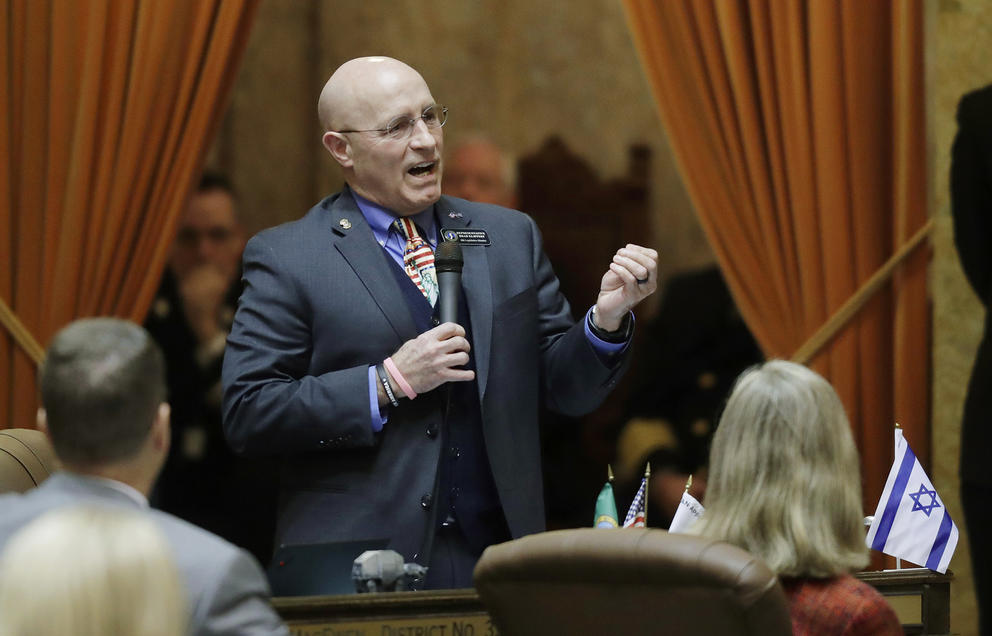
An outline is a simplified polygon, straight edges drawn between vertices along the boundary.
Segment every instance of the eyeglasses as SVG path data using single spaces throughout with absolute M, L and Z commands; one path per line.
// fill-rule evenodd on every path
M 417 124 L 418 120 L 422 120 L 429 129 L 441 128 L 446 121 L 448 109 L 440 104 L 434 104 L 425 108 L 419 117 L 411 118 L 401 116 L 392 120 L 383 128 L 359 130 L 341 130 L 333 132 L 344 133 L 377 132 L 390 139 L 401 140 L 409 137 Z

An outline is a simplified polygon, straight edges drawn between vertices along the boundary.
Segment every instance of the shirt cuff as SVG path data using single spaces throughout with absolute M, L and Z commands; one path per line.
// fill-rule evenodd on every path
M 609 362 L 618 354 L 624 351 L 630 345 L 630 339 L 619 343 L 610 343 L 598 337 L 590 328 L 590 323 L 592 311 L 592 306 L 585 315 L 584 322 L 584 327 L 585 335 L 598 356 L 605 362 Z M 634 317 L 632 312 L 630 313 L 631 327 L 630 333 L 633 333 L 633 325 Z
M 380 432 L 385 424 L 388 420 L 388 413 L 384 414 L 382 409 L 379 404 L 378 393 L 378 380 L 375 368 L 375 365 L 370 365 L 368 373 L 371 422 L 371 428 L 374 433 Z

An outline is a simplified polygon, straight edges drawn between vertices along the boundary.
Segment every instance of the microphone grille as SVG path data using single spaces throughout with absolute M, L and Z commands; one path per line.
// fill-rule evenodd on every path
M 459 243 L 454 241 L 442 241 L 438 246 L 435 253 L 435 267 L 436 271 L 440 272 L 444 271 L 449 272 L 461 272 L 463 268 L 463 258 L 461 248 Z

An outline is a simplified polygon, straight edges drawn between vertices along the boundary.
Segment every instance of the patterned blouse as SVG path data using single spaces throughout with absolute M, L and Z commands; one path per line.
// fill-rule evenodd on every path
M 794 636 L 900 636 L 905 633 L 894 611 L 885 599 L 875 588 L 849 575 L 826 579 L 782 579 L 782 584 L 790 603 L 790 611 Z

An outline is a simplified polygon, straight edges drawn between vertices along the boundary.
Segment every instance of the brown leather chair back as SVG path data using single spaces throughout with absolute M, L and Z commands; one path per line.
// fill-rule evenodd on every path
M 0 494 L 8 492 L 23 492 L 38 485 L 56 469 L 57 461 L 50 443 L 45 435 L 40 431 L 28 429 L 2 429 L 0 433 Z
M 652 529 L 598 529 L 588 528 L 541 533 L 487 548 L 474 571 L 475 586 L 501 636 L 520 636 L 554 634 L 704 634 L 773 636 L 792 634 L 788 603 L 775 574 L 756 557 L 727 543 Z

